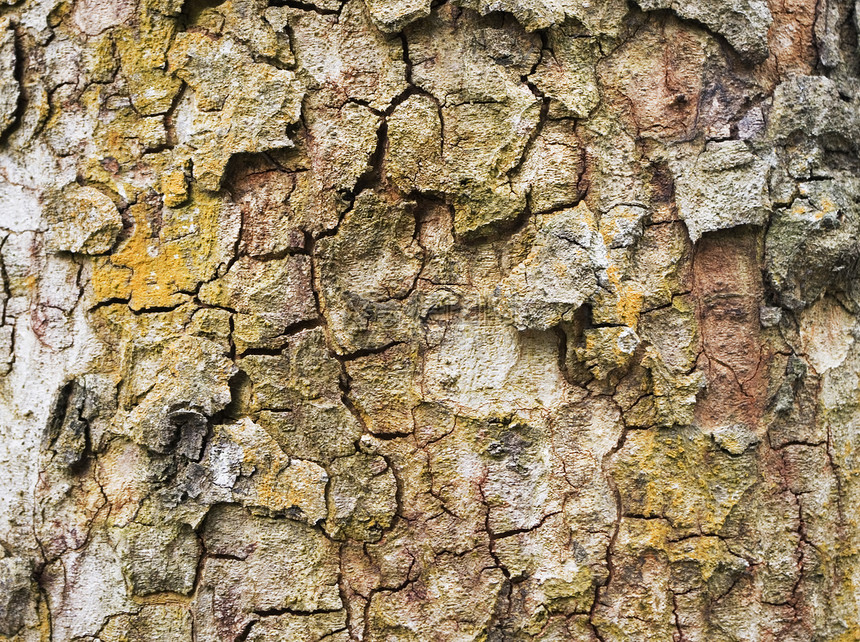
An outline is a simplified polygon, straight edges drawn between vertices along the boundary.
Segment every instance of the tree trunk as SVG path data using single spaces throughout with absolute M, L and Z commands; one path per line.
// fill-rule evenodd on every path
M 860 641 L 860 159 L 860 7 L 851 0 L 194 0 L 5 0 L 0 8 L 0 587 L 0 638 L 24 641 L 441 641 Z

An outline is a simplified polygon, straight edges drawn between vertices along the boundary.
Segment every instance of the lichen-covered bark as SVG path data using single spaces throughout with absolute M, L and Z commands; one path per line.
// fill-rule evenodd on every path
M 860 640 L 860 122 L 860 7 L 847 0 L 82 0 L 4 0 L 0 10 L 0 639 L 91 642 L 196 641 L 765 641 Z

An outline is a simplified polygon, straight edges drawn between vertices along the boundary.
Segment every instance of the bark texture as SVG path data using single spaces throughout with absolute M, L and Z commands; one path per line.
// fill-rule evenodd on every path
M 0 0 L 0 638 L 21 641 L 478 641 L 860 641 L 860 106 L 859 4 L 846 0 Z

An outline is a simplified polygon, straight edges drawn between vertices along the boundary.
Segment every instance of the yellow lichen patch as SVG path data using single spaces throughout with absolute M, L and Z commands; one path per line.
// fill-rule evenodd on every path
M 234 207 L 226 206 L 219 196 L 193 189 L 190 203 L 179 208 L 162 208 L 144 203 L 133 204 L 128 210 L 135 224 L 131 236 L 116 254 L 111 257 L 113 265 L 132 269 L 130 306 L 136 310 L 155 307 L 168 307 L 176 305 L 187 299 L 200 283 L 213 278 L 219 265 L 226 263 L 231 254 L 238 228 L 238 212 Z
M 840 208 L 838 204 L 834 202 L 831 196 L 827 194 L 822 194 L 814 201 L 802 199 L 796 199 L 792 204 L 790 211 L 790 216 L 796 220 L 805 220 L 814 225 L 820 224 L 826 217 L 835 219 L 839 215 Z
M 93 304 L 113 299 L 128 299 L 131 295 L 131 283 L 132 273 L 130 269 L 113 264 L 109 257 L 94 257 L 93 262 L 93 272 L 91 280 L 92 294 L 92 300 Z
M 595 293 L 592 317 L 593 322 L 601 324 L 626 325 L 635 329 L 644 303 L 643 284 L 631 275 L 632 268 L 631 251 L 626 248 L 611 248 L 606 251 L 606 262 L 603 274 L 605 279 L 604 286 Z
M 122 166 L 132 165 L 147 151 L 163 147 L 167 143 L 166 132 L 162 118 L 157 116 L 149 117 L 140 117 L 130 108 L 115 111 L 111 119 L 106 119 L 100 123 L 94 135 L 94 139 L 99 148 L 103 150 L 105 154 L 116 160 Z
M 118 28 L 115 34 L 116 49 L 121 61 L 121 73 L 128 87 L 132 104 L 138 113 L 145 116 L 166 113 L 170 107 L 182 84 L 180 80 L 165 71 L 167 61 L 166 53 L 176 31 L 176 21 L 146 7 L 145 3 L 140 9 L 135 24 Z
M 615 263 L 610 263 L 606 270 L 607 277 L 612 295 L 611 305 L 614 310 L 614 321 L 635 328 L 643 305 L 644 295 L 640 284 L 631 280 L 623 280 L 623 268 Z
M 837 213 L 840 207 L 829 197 L 825 197 L 821 199 L 819 210 L 817 211 L 815 216 L 816 220 L 821 220 L 827 215 Z
M 666 551 L 668 539 L 672 536 L 673 531 L 669 522 L 663 519 L 636 519 L 624 518 L 618 532 L 616 547 L 620 550 L 642 550 L 649 549 L 655 551 Z
M 664 517 L 675 528 L 682 532 L 714 534 L 719 532 L 730 513 L 757 479 L 757 468 L 752 451 L 739 456 L 731 455 L 716 446 L 710 436 L 693 427 L 677 427 L 643 431 L 631 431 L 613 463 L 613 471 L 626 513 L 649 517 Z
M 118 66 L 114 53 L 114 41 L 111 33 L 107 32 L 98 36 L 89 38 L 83 53 L 83 59 L 86 65 L 89 78 L 96 82 L 110 82 L 114 76 Z
M 181 169 L 172 169 L 167 171 L 162 175 L 160 187 L 164 197 L 164 203 L 169 207 L 176 207 L 182 205 L 188 198 L 188 189 L 185 171 Z

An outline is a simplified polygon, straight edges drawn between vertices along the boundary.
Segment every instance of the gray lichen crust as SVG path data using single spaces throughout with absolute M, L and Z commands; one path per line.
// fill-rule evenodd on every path
M 860 430 L 860 68 L 858 7 L 853 0 L 449 0 L 0 0 L 0 625 L 0 639 L 18 642 L 395 642 L 849 641 L 860 633 Z
M 15 121 L 20 94 L 20 88 L 16 73 L 17 58 L 15 48 L 15 34 L 9 19 L 4 17 L 0 22 L 0 135 L 4 134 Z

